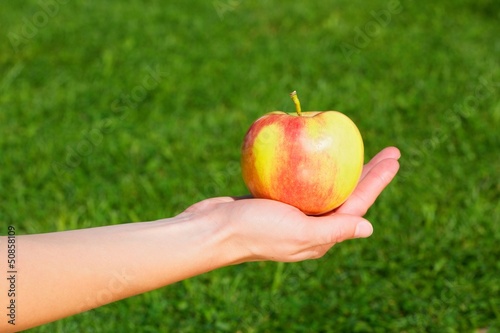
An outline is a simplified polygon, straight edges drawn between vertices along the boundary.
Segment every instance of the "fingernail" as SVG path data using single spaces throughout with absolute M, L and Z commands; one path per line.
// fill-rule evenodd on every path
M 359 223 L 358 223 L 356 227 L 354 237 L 357 238 L 362 238 L 369 237 L 373 232 L 373 228 L 371 224 L 368 222 L 364 221 Z

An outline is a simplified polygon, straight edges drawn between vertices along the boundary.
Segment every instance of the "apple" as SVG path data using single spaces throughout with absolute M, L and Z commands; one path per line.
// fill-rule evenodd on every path
M 357 127 L 351 119 L 337 111 L 314 111 L 302 112 L 298 97 L 295 91 L 290 94 L 296 108 L 296 113 L 286 113 L 282 111 L 269 112 L 255 121 L 246 133 L 242 147 L 241 165 L 243 179 L 253 197 L 276 200 L 294 206 L 309 215 L 320 215 L 331 211 L 340 206 L 351 194 L 357 185 L 362 171 L 364 156 L 363 140 Z

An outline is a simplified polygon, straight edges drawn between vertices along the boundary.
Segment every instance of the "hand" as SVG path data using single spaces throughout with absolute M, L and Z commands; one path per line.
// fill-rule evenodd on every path
M 227 228 L 229 235 L 226 241 L 227 251 L 239 251 L 241 259 L 234 263 L 259 260 L 268 260 L 290 262 L 321 257 L 335 244 L 348 239 L 369 237 L 373 231 L 372 225 L 363 217 L 379 195 L 395 176 L 399 168 L 398 160 L 400 156 L 399 150 L 394 147 L 388 147 L 381 151 L 369 162 L 364 166 L 360 180 L 355 190 L 345 203 L 334 211 L 323 216 L 307 216 L 295 207 L 276 201 L 264 199 L 221 197 L 204 200 L 188 208 L 182 215 L 188 215 L 192 218 L 198 217 L 206 222 L 206 218 L 217 223 L 219 228 Z

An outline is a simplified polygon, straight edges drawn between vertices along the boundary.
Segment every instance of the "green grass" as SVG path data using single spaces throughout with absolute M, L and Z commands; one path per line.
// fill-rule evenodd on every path
M 210 196 L 246 194 L 239 170 L 239 149 L 245 131 L 258 116 L 275 109 L 294 111 L 287 93 L 298 90 L 304 109 L 335 109 L 346 113 L 358 124 L 365 141 L 367 159 L 384 146 L 395 145 L 402 149 L 401 173 L 367 215 L 376 228 L 372 238 L 338 244 L 321 260 L 289 264 L 262 262 L 229 267 L 31 330 L 35 332 L 468 332 L 488 327 L 490 332 L 500 332 L 500 211 L 499 207 L 500 45 L 498 37 L 499 1 L 406 1 L 391 14 L 390 22 L 377 23 L 372 13 L 387 9 L 391 1 L 201 1 L 171 3 L 158 1 L 109 1 L 98 3 L 76 0 L 50 7 L 45 17 L 38 1 L 4 2 L 0 16 L 0 212 L 1 234 L 6 234 L 8 225 L 15 225 L 19 234 L 45 232 L 163 218 L 175 215 L 194 202 Z

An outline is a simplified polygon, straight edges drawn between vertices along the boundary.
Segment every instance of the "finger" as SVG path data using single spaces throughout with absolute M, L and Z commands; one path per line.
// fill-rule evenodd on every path
M 311 220 L 308 227 L 308 232 L 314 233 L 314 235 L 309 235 L 310 239 L 316 239 L 314 246 L 331 245 L 350 239 L 357 238 L 365 238 L 370 236 L 373 232 L 373 228 L 370 222 L 359 216 L 344 214 L 335 214 L 335 215 L 319 217 L 309 217 Z
M 399 163 L 396 159 L 388 158 L 389 159 L 384 159 L 372 167 L 358 185 L 353 193 L 341 207 L 335 213 L 341 213 L 361 216 L 365 215 L 367 211 L 387 185 L 390 183 L 397 173 L 399 169 Z
M 370 170 L 380 162 L 385 159 L 394 159 L 398 160 L 401 156 L 401 154 L 398 148 L 394 147 L 386 147 L 372 158 L 364 167 L 361 175 L 360 180 L 364 179 L 364 178 L 370 171 Z

